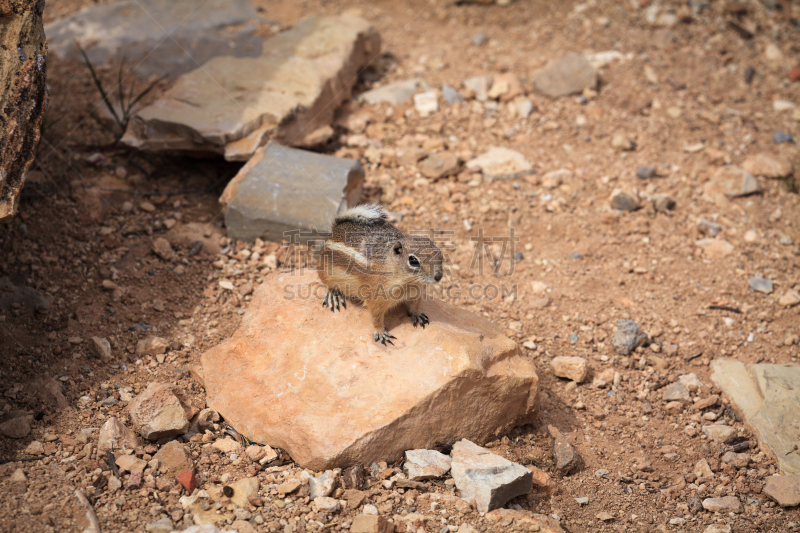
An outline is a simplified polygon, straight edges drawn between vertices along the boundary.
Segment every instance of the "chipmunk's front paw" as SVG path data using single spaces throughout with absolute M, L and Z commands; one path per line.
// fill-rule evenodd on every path
M 334 288 L 330 288 L 323 299 L 322 306 L 327 307 L 333 312 L 340 309 L 340 305 L 342 308 L 346 308 L 346 301 L 344 296 L 342 292 L 338 289 Z
M 393 345 L 393 342 L 389 339 L 397 339 L 384 330 L 382 333 L 375 331 L 374 334 L 374 338 L 375 342 L 380 342 L 385 346 L 387 342 Z
M 407 316 L 412 317 L 412 322 L 415 329 L 419 325 L 421 325 L 423 329 L 430 323 L 430 321 L 426 314 L 422 313 L 417 313 L 409 312 Z

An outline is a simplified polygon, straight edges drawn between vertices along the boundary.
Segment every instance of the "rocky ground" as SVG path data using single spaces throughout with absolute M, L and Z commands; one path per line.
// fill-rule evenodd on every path
M 775 456 L 758 441 L 710 378 L 710 363 L 720 356 L 750 363 L 796 364 L 800 346 L 800 309 L 792 292 L 800 290 L 800 202 L 796 181 L 781 166 L 800 165 L 800 85 L 797 71 L 800 7 L 796 2 L 513 2 L 506 6 L 443 2 L 313 2 L 261 2 L 274 27 L 288 28 L 310 14 L 356 9 L 380 30 L 385 52 L 375 70 L 367 72 L 356 91 L 417 76 L 439 91 L 446 82 L 467 99 L 424 114 L 426 101 L 352 105 L 325 152 L 360 159 L 366 168 L 366 199 L 386 204 L 402 229 L 447 229 L 449 268 L 440 297 L 485 316 L 518 342 L 539 370 L 541 399 L 537 421 L 486 444 L 494 453 L 537 470 L 536 489 L 506 507 L 550 516 L 553 526 L 509 514 L 482 514 L 458 498 L 452 478 L 404 483 L 401 464 L 368 467 L 364 483 L 337 482 L 327 509 L 313 503 L 311 478 L 279 451 L 271 462 L 226 437 L 226 424 L 209 413 L 193 437 L 134 442 L 125 468 L 116 473 L 98 450 L 101 427 L 113 417 L 130 426 L 129 404 L 154 383 L 171 383 L 192 415 L 206 408 L 202 377 L 194 370 L 202 353 L 233 334 L 254 290 L 265 278 L 304 261 L 298 253 L 276 243 L 229 241 L 216 198 L 240 165 L 139 154 L 108 144 L 113 138 L 88 116 L 100 103 L 87 71 L 78 63 L 50 61 L 51 108 L 36 164 L 25 188 L 19 215 L 0 230 L 0 363 L 2 421 L 0 522 L 4 531 L 82 531 L 89 523 L 74 490 L 85 492 L 104 532 L 181 530 L 192 521 L 176 475 L 192 464 L 206 499 L 198 504 L 237 532 L 349 530 L 359 514 L 379 515 L 405 531 L 501 531 L 559 527 L 566 531 L 792 531 L 800 524 L 797 508 L 783 508 L 763 493 L 766 479 L 777 472 Z M 552 100 L 534 91 L 534 72 L 569 51 L 584 52 L 600 70 L 598 89 Z M 464 165 L 494 145 L 520 152 L 536 172 L 492 182 Z M 621 320 L 635 320 L 650 340 L 623 356 L 612 341 Z M 466 77 L 505 75 L 509 83 L 486 98 L 461 84 Z M 579 465 L 565 475 L 553 453 L 565 440 L 577 451 Z M 473 236 L 508 237 L 511 227 L 519 240 L 512 251 L 496 240 L 476 257 Z M 730 169 L 748 169 L 757 182 L 727 184 Z M 68 15 L 87 2 L 60 2 L 46 18 Z M 554 360 L 564 355 L 588 361 L 588 376 L 575 361 Z M 484 288 L 502 285 L 511 292 L 496 295 Z M 108 67 L 100 75 L 110 82 L 117 70 Z M 418 159 L 435 151 L 444 161 Z

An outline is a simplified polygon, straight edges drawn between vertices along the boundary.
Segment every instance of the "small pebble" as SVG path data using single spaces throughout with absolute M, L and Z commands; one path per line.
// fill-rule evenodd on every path
M 644 180 L 652 178 L 656 176 L 657 172 L 654 167 L 645 165 L 638 168 L 636 172 L 637 177 Z

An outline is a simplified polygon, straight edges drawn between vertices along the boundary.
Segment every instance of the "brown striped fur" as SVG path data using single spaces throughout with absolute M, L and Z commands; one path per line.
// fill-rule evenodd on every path
M 383 342 L 385 338 L 384 317 L 386 313 L 404 302 L 415 325 L 419 322 L 424 326 L 428 321 L 427 316 L 418 312 L 425 285 L 438 282 L 442 276 L 442 253 L 429 238 L 420 236 L 407 236 L 390 224 L 384 211 L 378 206 L 360 206 L 343 213 L 334 220 L 332 234 L 326 243 L 321 254 L 319 273 L 320 280 L 329 288 L 330 306 L 333 311 L 337 290 L 345 299 L 363 302 L 371 312 L 376 340 Z

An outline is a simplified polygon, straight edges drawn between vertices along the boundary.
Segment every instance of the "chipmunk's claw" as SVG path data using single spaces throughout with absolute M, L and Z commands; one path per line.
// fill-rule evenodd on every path
M 343 294 L 339 289 L 332 288 L 328 290 L 323 300 L 322 306 L 330 308 L 331 312 L 335 312 L 341 308 L 346 308 L 346 301 Z
M 418 324 L 422 326 L 423 330 L 430 322 L 430 321 L 426 314 L 422 313 L 413 313 L 409 312 L 407 316 L 412 317 L 412 325 L 416 328 Z
M 396 338 L 384 330 L 383 333 L 374 332 L 374 338 L 375 342 L 381 342 L 385 347 L 387 342 L 393 346 L 391 339 L 397 340 Z

